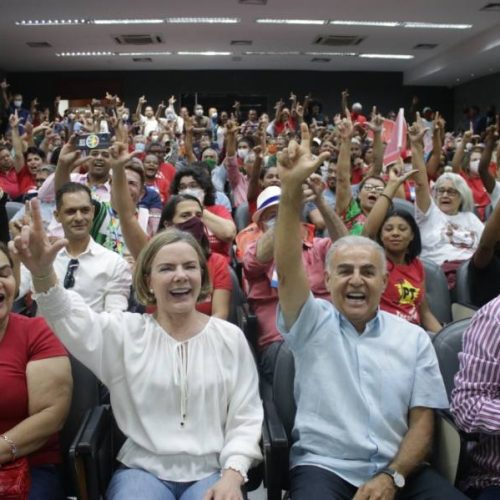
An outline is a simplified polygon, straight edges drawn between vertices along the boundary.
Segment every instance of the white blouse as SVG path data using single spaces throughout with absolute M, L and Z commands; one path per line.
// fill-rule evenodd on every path
M 261 459 L 259 444 L 263 415 L 258 389 L 258 377 L 253 357 L 243 333 L 235 326 L 225 321 L 212 317 L 198 334 L 186 341 L 179 342 L 171 337 L 152 316 L 115 311 L 111 313 L 94 313 L 77 294 L 56 285 L 46 293 L 35 295 L 42 314 L 71 353 L 91 370 L 109 388 L 113 410 L 118 426 L 128 438 L 116 458 L 128 467 L 144 469 L 163 480 L 185 482 L 199 480 L 222 469 L 231 468 L 238 470 L 244 475 L 253 463 Z

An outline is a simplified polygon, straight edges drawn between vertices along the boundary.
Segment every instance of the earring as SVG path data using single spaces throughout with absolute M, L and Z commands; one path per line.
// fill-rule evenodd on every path
M 149 291 L 150 294 L 154 296 L 154 292 L 152 288 L 150 288 Z

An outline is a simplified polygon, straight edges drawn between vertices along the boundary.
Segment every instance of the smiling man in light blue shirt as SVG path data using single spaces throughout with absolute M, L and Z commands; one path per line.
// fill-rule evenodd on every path
M 424 463 L 432 445 L 434 408 L 445 408 L 449 405 L 433 348 L 426 333 L 418 327 L 377 309 L 387 280 L 386 261 L 383 249 L 373 241 L 359 236 L 344 237 L 333 244 L 326 260 L 325 280 L 333 303 L 312 297 L 300 255 L 299 225 L 303 182 L 323 161 L 328 153 L 315 160 L 310 155 L 308 126 L 302 125 L 302 145 L 292 142 L 280 158 L 279 171 L 282 187 L 275 239 L 275 260 L 278 274 L 280 307 L 278 326 L 295 357 L 295 395 L 297 411 L 292 437 L 290 490 L 292 500 L 373 499 L 393 500 L 397 493 L 398 499 L 433 500 L 466 498 Z M 342 140 L 340 155 L 349 155 L 352 124 L 345 121 L 338 126 Z

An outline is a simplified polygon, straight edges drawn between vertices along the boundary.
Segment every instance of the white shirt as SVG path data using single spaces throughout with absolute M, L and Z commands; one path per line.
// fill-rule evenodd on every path
M 144 115 L 141 115 L 140 118 L 141 123 L 145 125 L 144 130 L 143 136 L 148 137 L 151 132 L 157 132 L 158 130 L 158 122 L 156 118 L 154 117 L 149 118 Z
M 258 377 L 253 357 L 243 333 L 235 326 L 225 321 L 212 317 L 199 333 L 185 342 L 179 342 L 170 336 L 151 315 L 118 312 L 97 314 L 85 305 L 84 301 L 73 292 L 56 285 L 47 292 L 35 296 L 40 310 L 56 334 L 75 357 L 90 369 L 109 388 L 114 415 L 127 440 L 118 454 L 118 460 L 128 467 L 144 469 L 162 480 L 179 481 L 196 481 L 224 468 L 234 468 L 245 474 L 253 461 L 261 459 L 259 444 L 263 415 L 258 389 Z
M 459 212 L 454 215 L 447 215 L 438 208 L 433 199 L 425 215 L 415 204 L 416 220 L 421 232 L 422 249 L 421 257 L 442 265 L 445 261 L 464 260 L 471 258 L 478 245 L 484 226 L 478 217 L 473 212 Z
M 77 257 L 79 264 L 74 273 L 75 283 L 72 289 L 80 295 L 88 306 L 96 312 L 119 310 L 124 312 L 128 307 L 128 301 L 132 280 L 130 268 L 127 262 L 118 254 L 109 250 L 98 244 L 91 238 L 87 249 Z M 58 254 L 54 262 L 54 267 L 59 283 L 63 284 L 70 259 L 74 258 L 63 248 Z M 25 266 L 21 265 L 21 280 L 19 294 L 20 298 L 33 289 L 31 274 Z

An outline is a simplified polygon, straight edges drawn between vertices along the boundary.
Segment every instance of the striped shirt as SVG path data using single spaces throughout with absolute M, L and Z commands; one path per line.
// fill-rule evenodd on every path
M 479 442 L 470 453 L 471 465 L 468 476 L 463 485 L 464 489 L 471 487 L 481 489 L 491 485 L 500 485 L 500 295 L 480 309 L 474 316 L 463 337 L 463 352 L 459 353 L 460 368 L 455 378 L 455 387 L 452 393 L 452 412 L 459 428 L 468 433 L 480 433 Z

